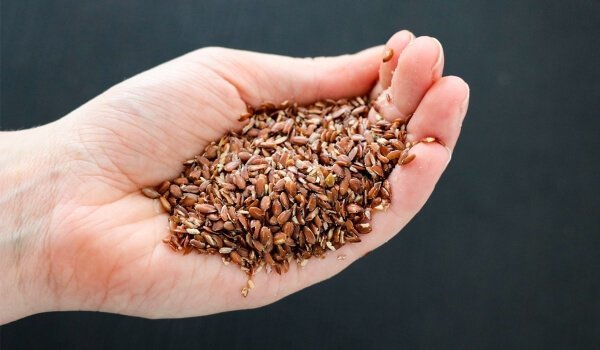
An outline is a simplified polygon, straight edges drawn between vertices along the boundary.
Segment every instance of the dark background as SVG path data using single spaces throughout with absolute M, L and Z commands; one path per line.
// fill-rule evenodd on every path
M 437 36 L 445 46 L 447 74 L 461 75 L 471 85 L 471 105 L 453 161 L 422 213 L 396 238 L 334 278 L 261 309 L 180 320 L 147 320 L 97 313 L 58 313 L 37 315 L 0 327 L 0 349 L 28 348 L 169 348 L 236 349 L 391 348 L 536 349 L 600 348 L 600 246 L 598 140 L 600 128 L 600 1 L 454 1 L 441 0 L 345 2 L 339 1 L 134 1 L 116 0 L 90 1 L 1 1 L 1 130 L 26 128 L 55 120 L 119 81 L 195 48 L 215 45 L 301 56 L 331 55 L 351 52 L 383 42 L 398 29 L 409 28 L 416 34 Z

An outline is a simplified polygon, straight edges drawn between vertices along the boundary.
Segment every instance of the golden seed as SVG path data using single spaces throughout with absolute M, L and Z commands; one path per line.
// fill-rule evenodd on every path
M 332 173 L 330 173 L 325 179 L 325 185 L 328 187 L 332 187 L 335 183 L 335 175 Z

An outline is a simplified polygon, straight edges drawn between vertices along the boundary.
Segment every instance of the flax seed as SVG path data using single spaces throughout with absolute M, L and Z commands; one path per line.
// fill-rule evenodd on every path
M 186 254 L 194 250 L 202 254 L 219 254 L 225 264 L 233 263 L 251 276 L 264 266 L 266 271 L 286 273 L 293 258 L 303 267 L 312 256 L 322 256 L 349 243 L 359 243 L 361 235 L 371 233 L 372 210 L 386 210 L 391 202 L 391 185 L 386 179 L 396 165 L 406 165 L 416 157 L 408 151 L 414 144 L 407 141 L 406 120 L 388 121 L 381 119 L 373 123 L 369 121 L 368 114 L 372 105 L 365 97 L 352 99 L 318 101 L 310 106 L 300 106 L 287 101 L 278 106 L 267 102 L 254 109 L 250 108 L 238 119 L 245 123 L 240 133 L 231 133 L 206 146 L 203 153 L 184 162 L 184 169 L 176 179 L 164 181 L 155 187 L 141 189 L 144 196 L 159 200 L 164 210 L 170 214 L 169 223 L 170 236 L 164 242 L 172 249 Z M 246 297 L 253 284 L 249 279 L 241 293 Z M 384 62 L 394 57 L 393 49 L 384 51 Z M 427 137 L 417 142 L 438 142 L 433 137 Z M 337 255 L 341 261 L 346 255 Z
M 394 53 L 393 49 L 389 48 L 386 48 L 384 51 L 383 55 L 382 60 L 384 63 L 390 61 L 392 58 L 394 54 Z

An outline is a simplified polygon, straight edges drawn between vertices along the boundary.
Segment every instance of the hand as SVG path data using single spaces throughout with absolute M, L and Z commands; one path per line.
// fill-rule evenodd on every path
M 18 274 L 20 288 L 35 287 L 22 295 L 22 304 L 30 306 L 24 311 L 13 311 L 4 321 L 35 312 L 54 310 L 96 310 L 154 318 L 194 316 L 265 305 L 336 274 L 360 257 L 384 243 L 400 231 L 424 204 L 449 161 L 467 108 L 469 92 L 467 85 L 458 77 L 442 77 L 443 51 L 438 41 L 429 37 L 415 38 L 410 32 L 400 31 L 385 44 L 394 54 L 389 61 L 382 63 L 383 47 L 375 47 L 356 54 L 329 58 L 301 59 L 218 48 L 205 48 L 175 59 L 118 84 L 55 123 L 36 129 L 8 134 L 16 142 L 4 147 L 13 149 L 21 144 L 25 132 L 35 138 L 31 151 L 52 176 L 40 184 L 45 190 L 44 204 L 36 205 L 36 229 L 21 229 L 23 243 L 11 248 L 11 255 L 27 261 Z M 201 152 L 207 143 L 242 125 L 237 119 L 246 109 L 246 104 L 257 105 L 264 101 L 279 102 L 291 100 L 304 104 L 327 98 L 338 98 L 368 94 L 372 88 L 374 97 L 381 94 L 379 110 L 385 118 L 412 117 L 408 126 L 410 137 L 414 140 L 434 136 L 440 143 L 418 144 L 411 151 L 418 156 L 409 165 L 395 168 L 389 179 L 392 185 L 392 204 L 389 209 L 374 216 L 372 233 L 362 237 L 362 243 L 345 245 L 339 252 L 347 257 L 337 261 L 335 252 L 324 259 L 312 259 L 302 268 L 293 264 L 286 275 L 259 273 L 252 278 L 256 286 L 246 298 L 241 297 L 240 290 L 247 278 L 235 265 L 225 266 L 219 257 L 194 254 L 181 257 L 160 241 L 167 235 L 167 217 L 158 203 L 142 196 L 140 189 L 177 176 L 183 161 Z M 31 160 L 22 172 L 33 177 Z M 9 309 L 2 300 L 0 308 Z

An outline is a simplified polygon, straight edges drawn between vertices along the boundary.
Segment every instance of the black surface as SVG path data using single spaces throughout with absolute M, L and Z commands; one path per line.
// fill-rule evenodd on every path
M 600 117 L 600 3 L 596 1 L 516 1 L 511 4 L 489 1 L 371 1 L 367 2 L 197 1 L 44 1 L 1 1 L 1 129 L 30 127 L 55 120 L 115 83 L 173 57 L 202 46 L 215 45 L 303 56 L 326 55 L 350 52 L 385 41 L 396 29 L 411 28 L 417 35 L 430 34 L 444 42 L 448 73 L 463 76 L 471 85 L 471 106 L 453 162 L 424 210 L 398 237 L 333 279 L 261 309 L 189 319 L 152 321 L 106 314 L 72 313 L 37 315 L 0 327 L 1 350 L 51 348 L 182 348 L 272 348 L 283 349 L 344 348 L 448 348 L 483 349 L 536 348 L 540 349 L 595 348 L 600 347 L 600 236 L 598 168 Z

